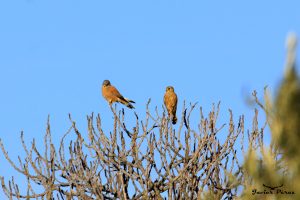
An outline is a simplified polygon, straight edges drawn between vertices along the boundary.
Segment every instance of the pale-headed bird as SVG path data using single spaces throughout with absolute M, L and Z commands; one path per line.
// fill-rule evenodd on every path
M 109 80 L 104 80 L 102 86 L 102 93 L 103 97 L 107 100 L 110 106 L 113 104 L 111 103 L 117 102 L 121 103 L 125 105 L 129 108 L 131 109 L 135 107 L 130 103 L 135 103 L 135 102 L 122 96 L 118 90 L 112 85 L 111 84 Z

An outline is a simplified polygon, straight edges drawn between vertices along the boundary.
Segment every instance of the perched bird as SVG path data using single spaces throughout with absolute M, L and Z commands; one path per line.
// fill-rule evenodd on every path
M 129 99 L 123 97 L 117 89 L 113 86 L 111 84 L 109 80 L 104 80 L 102 86 L 102 94 L 104 98 L 108 101 L 109 105 L 112 105 L 112 103 L 117 102 L 121 103 L 125 105 L 129 108 L 131 109 L 135 107 L 130 103 L 135 103 L 135 102 Z
M 166 90 L 164 97 L 164 103 L 167 109 L 168 113 L 169 116 L 172 121 L 173 124 L 176 124 L 177 120 L 176 114 L 177 106 L 177 96 L 175 92 L 174 93 L 174 88 L 172 86 L 168 86 L 167 85 Z

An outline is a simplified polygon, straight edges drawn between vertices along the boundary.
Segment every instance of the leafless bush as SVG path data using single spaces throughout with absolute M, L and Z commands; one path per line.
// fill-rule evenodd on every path
M 218 127 L 217 122 L 219 116 L 220 104 L 214 105 L 208 116 L 204 116 L 200 106 L 200 118 L 197 129 L 191 128 L 191 115 L 196 110 L 196 104 L 184 106 L 179 126 L 175 129 L 170 122 L 165 112 L 160 114 L 156 108 L 154 115 L 150 113 L 149 106 L 150 100 L 146 107 L 146 118 L 140 121 L 138 115 L 135 114 L 136 121 L 134 126 L 130 131 L 124 122 L 125 116 L 124 110 L 119 111 L 115 108 L 111 108 L 114 117 L 111 133 L 105 133 L 102 128 L 100 115 L 87 116 L 88 130 L 85 134 L 79 130 L 70 115 L 71 126 L 62 138 L 57 150 L 51 139 L 50 123 L 48 119 L 46 133 L 44 137 L 44 152 L 37 149 L 35 140 L 33 140 L 30 147 L 26 145 L 21 132 L 21 141 L 26 155 L 25 159 L 19 158 L 19 164 L 15 163 L 9 156 L 0 139 L 0 146 L 7 160 L 16 170 L 27 178 L 27 192 L 16 184 L 13 177 L 7 184 L 1 176 L 3 190 L 8 198 L 65 199 L 194 199 L 212 198 L 217 199 L 232 199 L 240 194 L 243 186 L 244 176 L 240 160 L 238 154 L 245 155 L 244 140 L 244 117 L 240 116 L 237 122 L 233 122 L 233 114 L 229 109 L 229 122 Z M 263 128 L 259 131 L 257 119 L 258 112 L 256 110 L 253 122 L 253 130 L 248 132 L 248 141 L 253 146 L 262 144 Z M 224 141 L 220 142 L 220 133 Z

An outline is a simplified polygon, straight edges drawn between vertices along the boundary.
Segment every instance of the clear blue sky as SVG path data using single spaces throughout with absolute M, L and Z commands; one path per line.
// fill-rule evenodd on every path
M 212 103 L 222 101 L 221 108 L 225 123 L 228 116 L 227 108 L 231 108 L 236 118 L 240 114 L 246 114 L 246 120 L 250 120 L 253 110 L 246 105 L 244 95 L 256 88 L 261 96 L 264 85 L 268 85 L 274 90 L 281 77 L 285 60 L 285 50 L 284 45 L 286 36 L 289 31 L 294 31 L 300 35 L 300 0 L 274 1 L 212 1 L 208 2 L 200 1 L 157 0 L 145 1 L 104 1 L 92 0 L 88 1 L 70 0 L 61 1 L 57 0 L 40 1 L 34 0 L 22 0 L 18 1 L 0 1 L 0 135 L 10 155 L 17 161 L 17 155 L 21 154 L 20 131 L 24 129 L 26 141 L 30 144 L 30 139 L 35 138 L 41 145 L 45 130 L 47 115 L 50 114 L 54 141 L 57 142 L 69 126 L 68 113 L 72 113 L 74 119 L 81 127 L 86 127 L 86 115 L 92 112 L 99 113 L 107 123 L 111 123 L 111 112 L 101 95 L 100 88 L 103 80 L 108 79 L 126 96 L 136 101 L 136 111 L 143 116 L 148 98 L 152 98 L 152 107 L 161 105 L 165 88 L 168 84 L 174 86 L 179 98 L 179 110 L 181 111 L 183 99 L 190 103 L 198 101 L 207 113 Z M 17 175 L 0 154 L 0 174 L 8 176 Z M 1 189 L 0 199 L 4 199 Z

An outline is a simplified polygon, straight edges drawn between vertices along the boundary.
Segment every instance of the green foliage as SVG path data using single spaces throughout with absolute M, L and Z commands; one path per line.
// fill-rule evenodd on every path
M 296 39 L 294 35 L 290 35 L 288 38 L 287 53 L 287 61 L 285 75 L 278 89 L 276 97 L 274 101 L 272 101 L 269 94 L 265 90 L 265 105 L 261 104 L 256 98 L 257 103 L 262 107 L 266 114 L 268 125 L 270 127 L 272 139 L 272 143 L 269 149 L 265 148 L 261 145 L 256 149 L 250 148 L 244 164 L 245 176 L 245 188 L 242 198 L 247 199 L 300 199 L 300 113 L 300 80 L 296 70 L 295 57 Z

